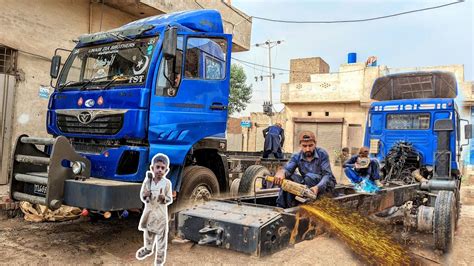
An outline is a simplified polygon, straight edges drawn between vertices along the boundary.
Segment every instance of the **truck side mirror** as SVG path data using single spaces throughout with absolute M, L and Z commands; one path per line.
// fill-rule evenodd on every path
M 52 58 L 50 71 L 50 75 L 52 79 L 53 79 L 57 78 L 59 74 L 59 70 L 61 63 L 61 56 L 57 55 L 54 55 Z
M 472 124 L 468 124 L 464 126 L 464 131 L 465 139 L 472 139 Z
M 163 45 L 163 55 L 166 60 L 170 60 L 176 57 L 177 41 L 177 28 L 173 27 L 166 29 L 164 36 Z

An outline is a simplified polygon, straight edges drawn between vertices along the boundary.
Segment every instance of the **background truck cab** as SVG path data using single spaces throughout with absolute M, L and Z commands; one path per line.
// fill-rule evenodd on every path
M 448 162 L 445 166 L 449 168 L 448 174 L 460 176 L 460 168 L 459 161 L 463 145 L 461 138 L 461 120 L 455 100 L 457 93 L 457 85 L 453 74 L 442 72 L 416 72 L 386 76 L 375 80 L 371 94 L 371 98 L 378 101 L 371 104 L 368 116 L 364 145 L 371 147 L 371 153 L 383 162 L 390 150 L 397 143 L 402 142 L 411 143 L 418 154 L 420 166 L 432 168 L 441 160 Z M 466 138 L 470 139 L 471 125 L 465 125 Z

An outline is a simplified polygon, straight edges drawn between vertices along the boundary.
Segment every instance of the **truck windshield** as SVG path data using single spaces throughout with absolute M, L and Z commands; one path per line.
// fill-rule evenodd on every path
M 388 114 L 387 119 L 386 128 L 393 130 L 416 130 L 429 129 L 430 125 L 430 113 L 415 113 L 413 114 Z
M 59 84 L 59 88 L 77 88 L 86 89 L 90 88 L 97 89 L 112 87 L 115 85 L 134 84 L 141 84 L 145 82 L 154 48 L 156 47 L 157 37 L 139 39 L 116 42 L 93 46 L 74 49 L 69 60 L 64 67 Z

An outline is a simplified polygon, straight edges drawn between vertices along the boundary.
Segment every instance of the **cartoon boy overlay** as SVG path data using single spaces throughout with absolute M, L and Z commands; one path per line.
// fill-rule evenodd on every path
M 160 265 L 165 262 L 167 245 L 168 227 L 168 205 L 172 203 L 172 188 L 170 180 L 165 177 L 169 170 L 169 159 L 165 154 L 158 153 L 153 158 L 150 167 L 151 171 L 147 171 L 146 178 L 144 179 L 140 194 L 142 200 L 145 204 L 144 211 L 140 221 L 138 229 L 143 232 L 144 246 L 137 251 L 136 256 L 137 260 L 142 260 L 156 252 L 155 261 L 155 265 Z M 154 249 L 156 243 L 156 248 Z

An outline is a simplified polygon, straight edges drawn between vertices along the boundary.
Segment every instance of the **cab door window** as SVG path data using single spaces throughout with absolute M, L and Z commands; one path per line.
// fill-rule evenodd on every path
M 225 39 L 215 38 L 202 38 L 192 37 L 187 40 L 185 59 L 185 78 L 194 78 L 210 80 L 219 80 L 225 78 L 225 66 L 227 46 L 227 42 Z
M 181 74 L 183 55 L 183 37 L 178 35 L 176 56 L 175 60 L 165 60 L 165 58 L 162 58 L 159 69 L 158 74 L 158 78 L 156 84 L 155 96 L 175 97 L 177 95 L 178 89 L 182 79 Z

